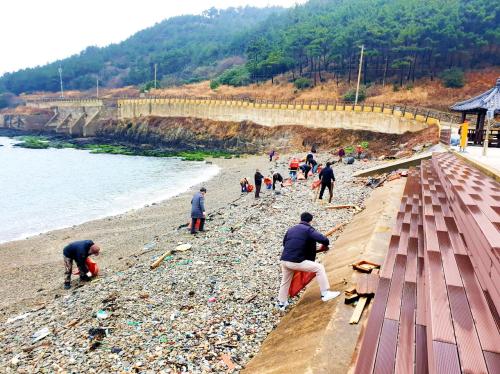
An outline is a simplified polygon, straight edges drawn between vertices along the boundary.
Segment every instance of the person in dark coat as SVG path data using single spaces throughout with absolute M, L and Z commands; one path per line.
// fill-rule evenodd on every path
M 274 148 L 269 154 L 269 160 L 270 162 L 273 161 L 273 157 L 274 157 L 276 152 L 275 152 Z
M 259 198 L 260 193 L 263 179 L 264 179 L 264 176 L 260 173 L 259 169 L 256 169 L 256 172 L 254 177 L 255 187 L 255 198 Z
M 191 220 L 192 218 L 191 227 L 191 234 L 195 234 L 195 229 L 198 218 L 200 221 L 199 231 L 202 232 L 204 231 L 204 226 L 206 217 L 205 204 L 205 200 L 206 188 L 202 187 L 199 192 L 194 195 L 191 201 Z
M 273 180 L 272 189 L 275 190 L 275 186 L 276 182 L 280 182 L 281 183 L 281 187 L 283 187 L 283 178 L 280 173 L 277 172 L 273 174 Z
M 300 166 L 300 170 L 302 171 L 304 175 L 306 180 L 307 180 L 310 169 L 311 171 L 311 166 L 307 163 L 305 163 Z
M 335 177 L 332 169 L 331 168 L 331 163 L 327 161 L 325 169 L 324 167 L 319 174 L 319 178 L 321 181 L 321 187 L 320 192 L 319 199 L 322 199 L 325 189 L 328 188 L 329 192 L 329 202 L 330 204 L 333 196 L 333 190 L 335 179 Z
M 98 256 L 101 248 L 91 240 L 82 240 L 80 241 L 76 241 L 69 244 L 63 249 L 63 255 L 65 267 L 65 277 L 64 288 L 68 290 L 71 286 L 71 280 L 73 261 L 75 261 L 80 273 L 80 280 L 85 281 L 89 281 L 92 275 L 87 266 L 86 263 L 87 258 L 91 255 Z
M 326 302 L 338 296 L 341 293 L 334 291 L 330 291 L 330 285 L 323 265 L 315 262 L 316 254 L 316 243 L 321 243 L 326 249 L 329 244 L 329 239 L 314 229 L 311 225 L 313 217 L 309 212 L 303 212 L 300 217 L 301 221 L 299 224 L 292 227 L 287 231 L 283 240 L 283 251 L 280 260 L 282 272 L 282 278 L 278 298 L 278 307 L 283 311 L 288 304 L 288 295 L 291 282 L 295 271 L 314 272 L 320 287 L 321 295 L 321 299 Z

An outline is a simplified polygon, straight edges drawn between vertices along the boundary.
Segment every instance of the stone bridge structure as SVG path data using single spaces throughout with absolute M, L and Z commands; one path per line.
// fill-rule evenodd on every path
M 371 131 L 392 134 L 419 131 L 432 124 L 440 125 L 447 114 L 420 108 L 411 108 L 395 105 L 354 105 L 346 103 L 317 101 L 309 102 L 286 102 L 255 100 L 238 100 L 230 98 L 206 98 L 153 97 L 147 98 L 105 99 L 90 98 L 86 99 L 46 99 L 27 102 L 26 106 L 41 109 L 50 110 L 52 114 L 47 120 L 46 116 L 39 116 L 39 123 L 34 124 L 36 115 L 28 120 L 20 115 L 16 117 L 11 115 L 0 115 L 0 127 L 6 127 L 54 132 L 86 137 L 95 135 L 103 119 L 117 119 L 138 118 L 147 116 L 170 117 L 194 117 L 222 121 L 251 121 L 264 126 L 297 125 L 319 128 L 336 128 Z

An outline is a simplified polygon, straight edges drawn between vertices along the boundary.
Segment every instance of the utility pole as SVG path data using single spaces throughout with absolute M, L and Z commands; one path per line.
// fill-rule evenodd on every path
M 62 73 L 62 67 L 59 67 L 58 70 L 60 78 L 60 82 L 61 98 L 65 97 L 64 96 L 63 90 Z
M 97 76 L 96 81 L 96 97 L 99 98 L 99 79 Z
M 154 87 L 156 90 L 157 86 L 157 65 L 155 62 L 154 67 Z
M 360 81 L 362 68 L 363 58 L 364 49 L 364 45 L 362 45 L 361 48 L 360 60 L 359 65 L 358 75 L 356 92 L 355 101 L 355 106 L 357 105 L 359 92 Z

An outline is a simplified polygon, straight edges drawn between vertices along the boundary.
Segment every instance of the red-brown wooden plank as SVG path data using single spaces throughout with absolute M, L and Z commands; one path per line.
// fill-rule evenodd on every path
M 463 287 L 448 286 L 448 293 L 454 326 L 455 335 L 462 369 L 464 372 L 487 373 L 486 364 L 484 360 L 480 343 L 472 317 L 468 302 Z
M 447 232 L 440 231 L 438 233 L 438 237 L 443 265 L 443 269 L 445 280 L 447 285 L 453 285 L 458 287 L 462 287 L 462 281 L 452 248 L 451 247 L 451 242 L 449 236 Z
M 399 320 L 401 303 L 403 285 L 405 270 L 406 260 L 406 256 L 397 254 L 395 262 L 393 274 L 392 276 L 388 300 L 385 314 L 385 318 L 396 320 Z
M 358 356 L 354 374 L 363 374 L 372 373 L 374 365 L 380 334 L 381 332 L 390 284 L 390 279 L 381 278 L 378 287 L 369 315 L 363 340 Z
M 484 351 L 484 354 L 488 369 L 489 374 L 496 374 L 500 373 L 500 354 L 492 352 Z
M 416 326 L 416 338 L 415 345 L 416 343 L 415 358 L 415 374 L 429 374 L 428 359 L 427 345 L 426 332 L 426 326 L 418 324 Z
M 466 294 L 475 323 L 479 338 L 483 349 L 494 352 L 500 353 L 500 334 L 485 296 L 483 293 L 478 281 L 472 264 L 468 256 L 460 255 L 455 255 L 456 259 L 462 278 Z
M 448 302 L 448 298 L 444 276 L 442 268 L 441 255 L 437 252 L 429 252 L 427 254 L 427 260 L 426 264 L 428 271 L 428 278 L 426 279 L 428 282 L 428 303 L 427 307 L 428 313 L 427 333 L 431 333 L 432 339 L 455 344 L 454 330 L 451 319 L 450 307 Z
M 433 374 L 460 374 L 461 372 L 459 362 L 457 349 L 456 345 L 439 341 L 433 341 L 432 346 L 433 353 L 434 359 L 434 363 L 435 371 L 429 371 Z
M 395 368 L 395 358 L 397 338 L 399 325 L 397 321 L 385 318 L 384 320 L 379 344 L 373 374 L 389 374 L 394 372 Z
M 416 283 L 410 282 L 404 282 L 402 301 L 397 350 L 396 355 L 396 368 L 395 372 L 403 374 L 412 373 L 414 370 L 415 346 L 415 320 L 416 298 Z

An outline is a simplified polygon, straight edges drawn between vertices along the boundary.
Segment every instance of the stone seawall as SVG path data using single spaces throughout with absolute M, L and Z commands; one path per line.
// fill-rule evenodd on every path
M 319 128 L 337 128 L 353 130 L 364 130 L 384 133 L 401 134 L 408 131 L 413 132 L 422 130 L 429 124 L 436 124 L 440 122 L 434 118 L 417 115 L 409 112 L 404 113 L 400 110 L 368 106 L 313 104 L 293 104 L 259 103 L 231 100 L 191 99 L 154 98 L 156 99 L 134 99 L 118 100 L 118 116 L 122 119 L 148 116 L 171 117 L 191 117 L 202 118 L 220 121 L 251 121 L 265 126 L 296 125 Z

